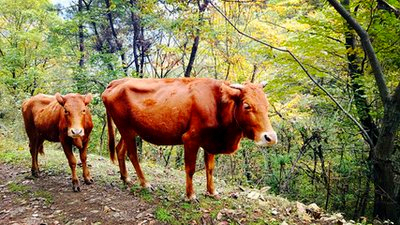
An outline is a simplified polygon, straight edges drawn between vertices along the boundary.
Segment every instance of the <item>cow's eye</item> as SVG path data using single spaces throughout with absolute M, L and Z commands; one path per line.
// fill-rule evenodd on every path
M 244 103 L 243 106 L 245 110 L 250 110 L 251 108 L 251 107 L 248 103 Z
M 83 108 L 82 113 L 85 114 L 86 112 L 85 108 L 84 110 Z
M 65 114 L 68 115 L 69 113 L 69 111 L 65 109 Z

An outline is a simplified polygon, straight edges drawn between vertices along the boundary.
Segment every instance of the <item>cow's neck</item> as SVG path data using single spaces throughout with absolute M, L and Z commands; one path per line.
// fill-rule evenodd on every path
M 235 117 L 236 109 L 235 103 L 234 102 L 230 102 L 228 103 L 224 103 L 222 109 L 222 113 L 221 122 L 221 129 L 220 129 L 222 137 L 224 148 L 225 149 L 221 149 L 223 154 L 229 154 L 234 152 L 239 148 L 239 144 L 241 139 L 243 136 L 243 132 Z

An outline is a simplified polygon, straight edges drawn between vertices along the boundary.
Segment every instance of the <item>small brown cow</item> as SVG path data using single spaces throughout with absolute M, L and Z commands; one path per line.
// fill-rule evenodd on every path
M 94 183 L 91 177 L 86 163 L 89 138 L 93 125 L 89 108 L 87 106 L 92 99 L 92 95 L 88 94 L 84 96 L 79 94 L 68 94 L 63 96 L 58 93 L 54 96 L 46 95 L 41 94 L 34 96 L 27 100 L 22 104 L 22 111 L 27 135 L 29 139 L 29 143 L 32 160 L 32 169 L 31 167 L 32 176 L 39 177 L 38 153 L 43 154 L 43 143 L 45 140 L 53 142 L 61 142 L 65 154 L 68 160 L 72 173 L 72 179 L 73 191 L 77 192 L 80 191 L 79 182 L 76 172 L 76 159 L 73 154 L 72 149 L 73 144 L 79 149 L 85 183 L 88 184 Z
M 186 195 L 189 200 L 196 199 L 192 183 L 192 178 L 195 172 L 195 166 L 197 154 L 200 146 L 204 149 L 207 184 L 207 195 L 216 196 L 213 180 L 214 154 L 229 154 L 235 152 L 239 147 L 240 140 L 243 136 L 251 139 L 260 145 L 274 145 L 277 141 L 277 136 L 270 123 L 268 116 L 268 110 L 269 104 L 263 90 L 263 85 L 248 83 L 244 85 L 235 84 L 231 85 L 227 82 L 204 78 L 152 79 L 143 79 L 125 78 L 112 81 L 101 96 L 107 110 L 110 155 L 112 160 L 115 161 L 115 149 L 114 130 L 112 126 L 112 120 L 121 134 L 121 142 L 117 145 L 117 149 L 121 178 L 125 182 L 129 182 L 125 162 L 125 156 L 127 152 L 143 187 L 150 187 L 143 174 L 138 161 L 135 139 L 137 135 L 151 143 L 161 145 L 184 145 L 184 157 L 186 176 Z

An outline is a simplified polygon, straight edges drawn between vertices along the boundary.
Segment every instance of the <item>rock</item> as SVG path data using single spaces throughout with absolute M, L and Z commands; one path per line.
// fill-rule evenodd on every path
M 283 225 L 287 225 L 289 224 L 285 221 L 284 221 L 280 224 Z
M 220 212 L 218 212 L 217 217 L 216 216 L 217 220 L 221 220 L 223 216 L 224 215 Z
M 313 218 L 317 219 L 321 218 L 321 216 L 322 210 L 316 205 L 318 204 L 313 203 L 309 205 L 308 205 L 306 209 L 306 212 L 312 216 Z
M 110 212 L 111 211 L 110 207 L 106 206 L 103 207 L 103 212 L 106 213 Z
M 52 213 L 55 215 L 63 213 L 62 212 L 62 210 L 57 210 Z
M 266 186 L 260 189 L 261 194 L 262 193 L 265 193 L 269 191 L 271 188 L 270 186 Z
M 247 195 L 247 198 L 255 200 L 259 198 L 260 197 L 260 193 L 253 191 L 251 192 Z
M 296 201 L 297 210 L 298 214 L 305 214 L 306 212 L 306 207 L 303 203 L 297 202 Z
M 239 195 L 237 192 L 234 192 L 230 194 L 230 197 L 234 199 L 238 199 Z
M 275 216 L 279 214 L 279 213 L 276 208 L 272 208 L 271 210 L 271 214 Z

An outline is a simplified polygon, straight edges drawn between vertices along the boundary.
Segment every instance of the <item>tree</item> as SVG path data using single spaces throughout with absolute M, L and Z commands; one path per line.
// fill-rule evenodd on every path
M 327 0 L 357 33 L 363 46 L 365 52 L 368 57 L 375 79 L 376 85 L 379 91 L 380 99 L 382 101 L 384 114 L 380 126 L 379 135 L 377 139 L 371 159 L 373 166 L 373 170 L 375 190 L 374 215 L 382 219 L 389 219 L 398 224 L 400 223 L 400 191 L 395 181 L 395 170 L 392 159 L 395 150 L 395 141 L 396 135 L 399 129 L 400 121 L 400 81 L 391 95 L 390 93 L 383 72 L 378 59 L 376 55 L 368 34 L 340 3 L 335 0 Z

